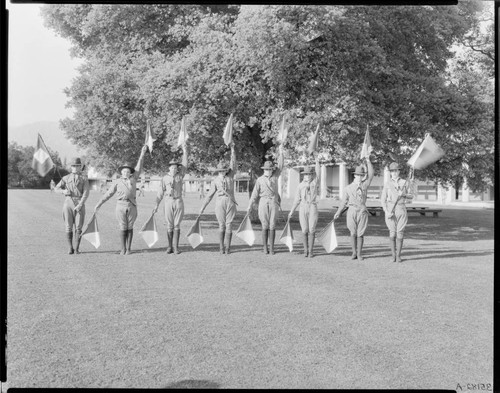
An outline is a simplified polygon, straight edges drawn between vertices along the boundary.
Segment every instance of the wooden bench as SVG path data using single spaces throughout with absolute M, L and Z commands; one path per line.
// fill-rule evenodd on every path
M 434 218 L 437 217 L 440 212 L 442 212 L 442 209 L 430 209 L 426 207 L 407 207 L 407 212 L 410 213 L 418 213 L 422 216 L 425 216 L 427 212 L 428 213 L 432 213 Z
M 383 212 L 383 208 L 381 206 L 377 206 L 375 207 L 367 207 L 368 212 L 373 216 L 376 216 L 378 212 L 379 213 L 382 214 Z
M 407 207 L 407 212 L 410 213 L 417 213 L 421 215 L 421 216 L 425 216 L 427 212 L 428 213 L 432 213 L 434 217 L 438 217 L 438 213 L 442 212 L 442 209 L 430 209 L 426 207 Z M 377 216 L 377 213 L 383 214 L 383 208 L 381 207 L 367 207 L 368 212 L 373 216 Z

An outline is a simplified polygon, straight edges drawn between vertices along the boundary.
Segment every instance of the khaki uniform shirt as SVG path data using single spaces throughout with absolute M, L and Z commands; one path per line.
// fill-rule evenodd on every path
M 389 208 L 389 204 L 392 206 L 398 199 L 397 205 L 403 205 L 409 200 L 413 199 L 413 182 L 409 181 L 405 187 L 405 180 L 399 178 L 396 180 L 391 179 L 385 183 L 382 191 L 381 200 L 382 205 L 386 210 Z M 398 201 L 399 193 L 402 189 L 403 193 L 402 196 Z
M 165 175 L 161 180 L 159 189 L 157 195 L 156 201 L 159 203 L 163 197 L 167 198 L 180 199 L 182 198 L 183 184 L 183 179 L 186 172 L 186 167 L 182 166 L 174 177 L 169 174 Z
M 218 197 L 228 196 L 236 204 L 234 192 L 234 176 L 228 175 L 221 179 L 218 175 L 212 182 L 211 187 L 209 192 L 206 198 L 207 204 L 210 202 L 214 195 Z
M 69 190 L 71 194 L 66 196 L 67 198 L 71 198 L 75 205 L 79 204 L 83 205 L 87 199 L 89 195 L 89 182 L 87 176 L 80 174 L 75 174 L 71 173 L 63 177 L 60 181 L 55 188 L 56 191 L 63 189 Z
M 128 180 L 124 178 L 119 178 L 114 181 L 112 185 L 104 195 L 101 200 L 101 204 L 108 200 L 116 193 L 117 197 L 117 201 L 129 202 L 136 206 L 136 188 L 137 180 L 134 173 Z
M 272 175 L 268 177 L 264 175 L 260 176 L 257 180 L 250 199 L 250 204 L 253 204 L 257 199 L 262 198 L 276 198 L 280 203 L 280 198 L 278 190 L 278 180 L 281 170 L 275 170 Z
M 343 198 L 339 206 L 339 211 L 342 211 L 346 205 L 355 207 L 358 210 L 366 209 L 367 192 L 369 185 L 369 181 L 365 180 L 358 185 L 354 182 L 348 185 L 345 190 Z
M 318 204 L 317 196 L 318 198 L 318 180 L 315 175 L 315 178 L 309 182 L 307 182 L 304 180 L 299 184 L 298 188 L 293 204 L 293 210 L 300 204 Z

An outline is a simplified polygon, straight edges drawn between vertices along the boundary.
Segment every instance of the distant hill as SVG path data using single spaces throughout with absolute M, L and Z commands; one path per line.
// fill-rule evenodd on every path
M 58 152 L 62 162 L 65 158 L 69 161 L 74 158 L 85 154 L 85 151 L 78 148 L 65 138 L 64 132 L 59 127 L 59 122 L 44 121 L 18 126 L 8 126 L 8 142 L 15 142 L 22 146 L 36 146 L 37 138 L 37 134 L 40 133 L 45 143 L 50 149 Z

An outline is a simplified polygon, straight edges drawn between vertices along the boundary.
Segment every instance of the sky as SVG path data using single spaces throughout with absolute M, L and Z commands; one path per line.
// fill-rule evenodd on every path
M 64 88 L 69 87 L 73 78 L 77 76 L 76 69 L 82 60 L 70 58 L 69 50 L 71 45 L 69 41 L 56 35 L 53 31 L 43 26 L 43 22 L 40 12 L 41 4 L 13 4 L 8 1 L 7 6 L 9 13 L 8 70 L 8 104 L 9 126 L 17 126 L 34 123 L 40 121 L 53 121 L 57 122 L 61 119 L 72 115 L 72 110 L 64 108 L 68 99 L 63 92 Z

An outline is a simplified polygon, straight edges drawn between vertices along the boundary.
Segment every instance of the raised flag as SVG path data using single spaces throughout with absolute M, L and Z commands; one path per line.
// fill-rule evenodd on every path
M 181 121 L 181 127 L 178 140 L 178 147 L 186 143 L 189 137 L 187 132 L 186 125 L 185 117 L 183 117 Z
M 408 165 L 412 166 L 413 168 L 418 170 L 423 169 L 442 158 L 445 154 L 443 150 L 434 140 L 429 134 L 426 134 L 424 140 L 421 144 L 417 150 L 413 155 L 408 161 Z
M 249 216 L 248 212 L 237 230 L 236 235 L 238 237 L 241 239 L 250 246 L 254 245 L 255 239 L 255 234 L 253 230 Z
M 233 139 L 233 114 L 231 114 L 225 127 L 223 135 L 224 143 L 229 146 L 232 143 Z
M 94 213 L 91 218 L 85 230 L 82 232 L 81 237 L 82 237 L 91 243 L 96 249 L 100 247 L 100 238 L 97 221 L 96 214 Z
M 369 156 L 373 149 L 371 143 L 371 139 L 368 126 L 367 124 L 367 129 L 366 131 L 364 140 L 361 151 L 361 159 L 362 159 Z
M 149 120 L 147 120 L 147 124 L 146 135 L 145 143 L 148 147 L 150 152 L 152 152 L 153 146 L 153 142 L 156 141 L 156 138 L 152 132 L 151 129 Z
M 285 120 L 285 116 L 283 116 L 282 121 L 280 128 L 280 130 L 277 138 L 279 142 L 283 144 L 285 141 L 287 137 L 288 131 L 288 127 L 286 127 Z
M 194 249 L 202 243 L 203 243 L 203 237 L 201 229 L 200 221 L 200 217 L 198 217 L 193 225 L 188 232 L 187 235 L 188 240 L 193 249 Z
M 284 244 L 288 247 L 290 252 L 294 251 L 293 250 L 293 243 L 294 239 L 292 230 L 288 219 L 281 235 L 279 239 L 280 242 Z
M 307 151 L 310 155 L 311 154 L 318 149 L 318 143 L 319 129 L 320 125 L 318 124 L 316 131 L 309 137 L 309 145 Z
M 323 246 L 327 253 L 330 253 L 337 248 L 338 244 L 334 226 L 334 219 L 329 224 L 318 233 L 317 239 Z
M 43 140 L 40 134 L 38 134 L 37 145 L 33 157 L 32 168 L 38 172 L 41 177 L 43 177 L 49 173 L 51 169 L 55 166 L 51 158 Z
M 142 227 L 139 232 L 150 249 L 157 241 L 158 241 L 159 237 L 154 216 L 154 212 Z

